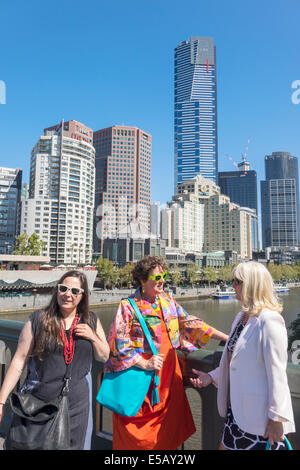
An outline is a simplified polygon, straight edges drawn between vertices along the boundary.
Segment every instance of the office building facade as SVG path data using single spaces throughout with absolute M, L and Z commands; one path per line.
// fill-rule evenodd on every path
M 299 243 L 299 189 L 298 166 L 298 161 L 297 157 L 293 156 L 288 152 L 273 152 L 272 155 L 265 156 L 265 164 L 266 180 L 261 182 L 261 200 L 262 222 L 262 238 L 263 248 L 272 247 L 286 247 L 297 246 Z
M 161 230 L 161 225 L 160 221 L 161 215 L 160 202 L 151 202 L 150 207 L 150 229 L 151 235 L 157 237 L 155 238 L 160 238 Z
M 178 185 L 178 194 L 174 196 L 172 202 L 168 204 L 168 208 L 162 212 L 162 234 L 168 245 L 187 251 L 203 252 L 210 253 L 220 251 L 235 252 L 240 259 L 251 259 L 252 253 L 252 218 L 254 213 L 249 208 L 245 209 L 236 204 L 231 202 L 229 197 L 221 194 L 220 189 L 211 179 L 207 179 L 199 175 Z
M 185 180 L 191 179 L 200 173 L 206 178 L 211 179 L 217 184 L 218 170 L 217 116 L 217 80 L 216 51 L 213 38 L 199 37 L 191 37 L 189 41 L 182 42 L 175 50 L 175 78 L 174 121 L 175 154 L 174 177 L 174 194 L 177 194 L 177 185 Z
M 92 144 L 94 131 L 77 121 L 67 121 L 46 129 L 33 148 L 31 155 L 29 198 L 22 200 L 21 233 L 25 232 L 31 235 L 34 231 L 46 244 L 46 250 L 44 254 L 50 256 L 51 264 L 90 264 L 92 259 L 93 214 L 94 208 L 95 168 L 95 151 Z
M 19 234 L 20 224 L 20 202 L 22 186 L 22 170 L 4 167 L 0 167 L 0 254 L 11 254 L 15 241 L 15 237 Z
M 257 174 L 255 170 L 250 170 L 250 164 L 246 161 L 242 161 L 238 166 L 238 170 L 234 171 L 218 172 L 218 183 L 222 194 L 229 196 L 231 202 L 235 203 L 242 207 L 248 208 L 255 211 L 255 214 L 252 213 L 253 227 L 252 233 L 253 237 L 252 242 L 253 249 L 258 250 L 259 248 L 258 223 L 258 212 L 257 189 Z
M 103 251 L 103 240 L 107 238 L 117 239 L 123 237 L 131 236 L 131 230 L 130 225 L 132 221 L 138 222 L 140 231 L 146 236 L 150 234 L 150 203 L 151 181 L 151 157 L 152 139 L 150 134 L 136 127 L 122 126 L 114 126 L 94 132 L 94 145 L 96 152 L 95 165 L 96 169 L 95 206 L 94 244 L 94 251 L 99 253 Z

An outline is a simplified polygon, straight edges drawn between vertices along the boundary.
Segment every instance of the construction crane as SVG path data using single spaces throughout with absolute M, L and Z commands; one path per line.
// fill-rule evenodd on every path
M 246 176 L 248 172 L 251 167 L 249 162 L 247 162 L 247 155 L 250 142 L 250 138 L 248 138 L 247 144 L 245 148 L 244 153 L 242 153 L 242 162 L 239 164 L 237 164 L 235 160 L 232 159 L 229 154 L 226 154 L 227 157 L 240 172 L 240 167 L 244 165 L 246 166 L 246 163 L 248 163 L 248 168 L 245 167 L 242 174 L 240 175 L 241 177 Z

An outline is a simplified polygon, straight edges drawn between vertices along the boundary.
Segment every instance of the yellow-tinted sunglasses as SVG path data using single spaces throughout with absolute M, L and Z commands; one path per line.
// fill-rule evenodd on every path
M 158 282 L 162 279 L 164 280 L 166 279 L 168 275 L 168 271 L 163 272 L 165 273 L 154 275 L 150 275 L 149 274 L 148 279 L 152 279 L 156 282 Z

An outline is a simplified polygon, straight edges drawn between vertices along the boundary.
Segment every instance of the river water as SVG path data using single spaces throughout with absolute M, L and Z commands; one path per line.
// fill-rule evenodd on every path
M 236 314 L 241 308 L 240 302 L 235 299 L 212 299 L 212 298 L 192 300 L 186 300 L 182 298 L 178 301 L 186 311 L 191 314 L 201 318 L 210 325 L 228 334 L 233 320 Z M 296 317 L 300 312 L 300 289 L 296 288 L 287 293 L 281 294 L 279 298 L 283 304 L 283 315 L 287 328 Z M 101 320 L 104 330 L 107 333 L 112 320 L 112 317 L 116 309 L 116 305 L 106 305 L 101 303 L 98 308 L 93 307 L 93 311 L 98 315 Z M 2 314 L 0 310 L 0 318 L 5 319 L 21 321 L 26 321 L 28 317 L 29 313 L 25 311 L 20 311 Z M 209 346 L 213 346 L 211 341 Z

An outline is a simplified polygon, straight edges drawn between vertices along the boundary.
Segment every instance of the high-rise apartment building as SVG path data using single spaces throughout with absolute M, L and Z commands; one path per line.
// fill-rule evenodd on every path
M 213 38 L 203 37 L 191 37 L 189 41 L 185 41 L 178 45 L 175 51 L 175 92 L 174 115 L 175 159 L 175 186 L 174 190 L 177 194 L 177 184 L 201 174 L 206 178 L 211 179 L 217 184 L 218 170 L 217 114 L 217 80 L 216 51 Z
M 95 151 L 93 145 L 93 130 L 78 122 L 73 120 L 50 127 L 44 130 L 44 135 L 40 137 L 32 150 L 31 155 L 29 198 L 22 201 L 21 233 L 25 232 L 30 235 L 35 231 L 46 244 L 46 253 L 53 264 L 87 264 L 91 262 L 92 254 L 93 218 L 95 178 Z
M 160 219 L 161 215 L 160 202 L 151 202 L 150 207 L 150 229 L 151 235 L 160 238 L 160 231 L 161 233 L 160 224 Z
M 136 127 L 122 126 L 117 125 L 94 132 L 94 145 L 96 152 L 96 158 L 95 162 L 96 170 L 95 205 L 94 252 L 102 252 L 103 240 L 109 238 L 130 237 L 132 233 L 132 222 L 139 225 L 139 231 L 147 235 L 150 231 L 150 203 L 151 181 L 151 145 L 152 139 L 150 134 Z
M 15 241 L 15 236 L 19 234 L 20 224 L 20 203 L 22 184 L 22 170 L 3 167 L 0 167 L 0 254 L 11 254 Z
M 227 171 L 218 173 L 218 184 L 220 187 L 221 193 L 230 197 L 230 201 L 237 204 L 241 207 L 249 208 L 255 211 L 255 215 L 253 219 L 253 227 L 252 234 L 253 238 L 252 243 L 253 249 L 258 250 L 259 248 L 258 225 L 258 215 L 257 192 L 257 175 L 256 171 L 250 169 L 250 163 L 245 160 L 238 164 L 238 171 Z
M 231 202 L 229 197 L 221 194 L 220 189 L 211 179 L 207 179 L 198 174 L 197 176 L 178 185 L 178 194 L 174 196 L 172 202 L 168 203 L 169 207 L 162 212 L 162 235 L 168 245 L 186 250 L 205 252 L 228 251 L 236 252 L 241 259 L 252 259 L 252 218 L 254 214 L 251 210 L 242 208 L 238 205 Z
M 299 189 L 298 166 L 298 161 L 297 157 L 293 156 L 288 152 L 273 152 L 272 155 L 265 156 L 265 164 L 266 180 L 261 182 L 261 200 L 262 222 L 262 238 L 263 248 L 270 247 L 289 247 L 298 245 L 299 241 Z

